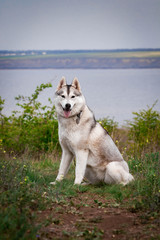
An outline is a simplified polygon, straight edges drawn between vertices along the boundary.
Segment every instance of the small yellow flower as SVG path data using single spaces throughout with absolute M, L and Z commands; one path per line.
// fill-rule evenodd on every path
M 5 149 L 3 152 L 6 153 Z
M 16 157 L 13 157 L 13 159 L 16 159 Z
M 26 182 L 28 181 L 28 177 L 27 175 L 24 179 L 25 183 Z

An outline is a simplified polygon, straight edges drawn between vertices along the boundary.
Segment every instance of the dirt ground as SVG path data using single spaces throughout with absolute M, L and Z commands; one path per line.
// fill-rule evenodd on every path
M 144 212 L 134 212 L 133 209 L 120 207 L 119 205 L 111 200 L 105 201 L 103 197 L 95 196 L 95 194 L 90 194 L 82 193 L 77 197 L 72 197 L 58 203 L 53 204 L 53 206 L 49 209 L 38 213 L 38 221 L 42 222 L 42 219 L 45 223 L 44 226 L 39 232 L 36 238 L 40 240 L 53 239 L 106 239 L 108 240 L 113 239 L 127 240 L 134 239 L 160 239 L 160 220 L 158 216 L 154 217 Z

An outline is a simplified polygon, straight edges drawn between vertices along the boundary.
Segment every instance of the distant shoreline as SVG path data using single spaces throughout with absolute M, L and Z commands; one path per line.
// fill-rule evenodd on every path
M 0 50 L 0 69 L 131 69 L 144 68 L 142 69 L 151 68 L 160 68 L 160 49 L 119 49 L 115 50 L 52 50 L 30 50 L 20 51 Z

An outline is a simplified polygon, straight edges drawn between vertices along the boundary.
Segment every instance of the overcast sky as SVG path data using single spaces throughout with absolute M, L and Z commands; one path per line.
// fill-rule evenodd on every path
M 160 48 L 160 0 L 0 0 L 0 51 L 5 49 L 14 50 L 41 49 L 110 49 L 133 48 Z

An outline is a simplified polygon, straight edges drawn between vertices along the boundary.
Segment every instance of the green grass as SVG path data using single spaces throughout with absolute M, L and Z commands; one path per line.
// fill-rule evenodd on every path
M 129 163 L 132 174 L 135 176 L 135 181 L 127 186 L 115 185 L 110 186 L 103 184 L 96 186 L 74 186 L 74 167 L 73 164 L 66 179 L 54 186 L 50 185 L 50 182 L 55 180 L 59 165 L 59 162 L 53 162 L 49 159 L 44 159 L 40 161 L 26 161 L 22 159 L 9 159 L 1 156 L 0 165 L 0 233 L 1 239 L 35 239 L 38 232 L 46 223 L 45 221 L 41 221 L 38 225 L 36 216 L 38 211 L 47 209 L 55 203 L 66 203 L 66 199 L 69 199 L 70 204 L 72 198 L 84 193 L 90 197 L 90 195 L 95 196 L 93 200 L 99 208 L 104 208 L 109 206 L 114 207 L 127 207 L 133 212 L 145 210 L 147 212 L 154 214 L 158 214 L 160 207 L 160 172 L 159 153 L 146 155 L 143 159 L 132 159 Z M 85 202 L 81 201 L 81 206 L 85 205 Z
M 4 239 L 35 239 L 36 233 L 41 226 L 36 224 L 36 212 L 39 210 L 43 210 L 48 207 L 49 207 L 52 202 L 55 201 L 57 194 L 50 186 L 50 182 L 54 180 L 56 176 L 54 173 L 56 168 L 57 171 L 58 165 L 54 164 L 50 165 L 48 160 L 41 162 L 38 164 L 34 162 L 29 161 L 25 161 L 21 159 L 10 159 L 1 157 L 0 164 L 0 223 L 1 221 L 0 230 L 0 236 Z M 46 165 L 43 165 L 45 161 Z M 47 167 L 49 163 L 50 167 Z

